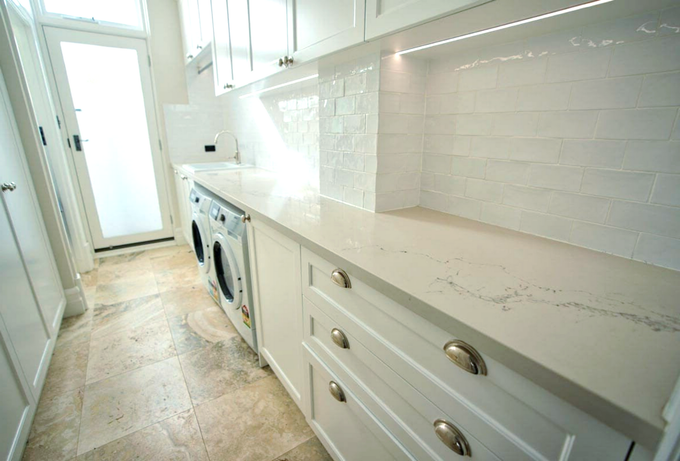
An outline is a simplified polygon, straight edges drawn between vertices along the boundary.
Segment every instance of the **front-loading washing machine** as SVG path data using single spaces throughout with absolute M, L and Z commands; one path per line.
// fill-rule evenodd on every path
M 252 292 L 250 284 L 250 272 L 245 214 L 239 209 L 219 198 L 214 198 L 210 210 L 210 222 L 212 230 L 212 259 L 222 308 L 240 334 L 254 351 L 258 352 L 256 333 L 256 323 L 252 301 Z
M 189 197 L 192 207 L 192 224 L 191 222 L 193 248 L 196 258 L 201 279 L 203 284 L 208 292 L 218 305 L 220 304 L 220 297 L 215 274 L 214 264 L 212 264 L 211 245 L 212 235 L 209 215 L 210 207 L 213 202 L 213 195 L 209 191 L 198 184 L 194 184 Z

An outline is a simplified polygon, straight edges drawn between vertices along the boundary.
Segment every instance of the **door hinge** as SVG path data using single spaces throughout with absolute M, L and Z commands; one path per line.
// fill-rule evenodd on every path
M 57 114 L 56 119 L 58 126 L 58 128 L 61 129 L 61 122 L 58 115 Z
M 171 214 L 170 217 L 171 225 L 175 226 L 174 225 L 174 222 L 173 217 Z
M 42 126 L 39 126 L 39 130 L 43 146 L 47 146 L 47 144 L 45 134 Z
M 67 139 L 67 143 L 70 150 L 72 148 L 71 143 L 69 138 L 65 138 Z
M 151 66 L 151 56 L 149 55 L 147 55 L 148 59 L 148 64 L 150 68 Z
M 159 139 L 158 141 L 159 147 L 161 151 L 163 150 L 162 141 Z

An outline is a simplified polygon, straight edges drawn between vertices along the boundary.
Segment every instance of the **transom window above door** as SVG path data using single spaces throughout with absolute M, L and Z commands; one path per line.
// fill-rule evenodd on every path
M 42 0 L 45 14 L 89 20 L 96 22 L 107 23 L 110 25 L 120 25 L 130 27 L 137 29 L 143 29 L 141 0 Z

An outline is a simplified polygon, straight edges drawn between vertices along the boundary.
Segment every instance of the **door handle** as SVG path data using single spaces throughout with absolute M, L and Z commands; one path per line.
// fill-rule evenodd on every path
M 73 135 L 75 150 L 78 151 L 82 151 L 82 147 L 80 137 L 79 135 Z

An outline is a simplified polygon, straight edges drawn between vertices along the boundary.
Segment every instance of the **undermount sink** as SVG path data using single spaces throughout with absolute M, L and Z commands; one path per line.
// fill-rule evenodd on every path
M 232 162 L 215 162 L 211 163 L 187 164 L 182 165 L 182 167 L 192 173 L 221 170 L 253 168 L 253 165 L 245 164 L 236 164 Z

